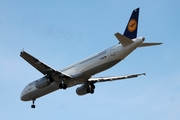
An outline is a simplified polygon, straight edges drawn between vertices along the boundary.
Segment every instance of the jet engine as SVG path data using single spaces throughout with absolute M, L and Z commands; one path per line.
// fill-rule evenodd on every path
M 95 85 L 93 83 L 87 82 L 89 83 L 85 83 L 81 85 L 81 86 L 76 89 L 76 90 L 77 95 L 81 95 L 79 96 L 84 95 L 88 93 L 94 94 L 92 93 L 94 93 Z
M 46 77 L 41 78 L 36 81 L 35 85 L 37 89 L 41 89 L 44 88 L 49 85 L 53 82 L 54 82 L 53 78 L 45 76 Z

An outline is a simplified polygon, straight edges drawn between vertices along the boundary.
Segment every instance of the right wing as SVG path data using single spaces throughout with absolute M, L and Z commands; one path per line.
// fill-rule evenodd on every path
M 58 76 L 63 76 L 68 78 L 72 78 L 72 76 L 66 74 L 56 70 L 42 62 L 36 58 L 24 51 L 21 51 L 20 56 L 24 59 L 30 64 L 34 67 L 40 72 L 45 75 L 51 76 L 60 75 Z
M 139 76 L 142 75 L 147 75 L 144 73 L 140 73 L 142 74 L 134 74 L 122 76 L 118 76 L 106 77 L 90 78 L 88 81 L 93 83 L 102 82 L 113 81 L 117 80 L 121 80 L 130 78 L 134 78 Z

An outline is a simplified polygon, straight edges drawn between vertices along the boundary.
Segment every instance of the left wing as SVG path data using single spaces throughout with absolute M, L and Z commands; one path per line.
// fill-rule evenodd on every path
M 71 76 L 56 70 L 42 62 L 36 58 L 24 51 L 21 51 L 20 56 L 23 58 L 30 64 L 43 74 L 45 75 L 52 76 L 58 75 L 63 76 L 69 78 L 73 78 Z
M 140 73 L 142 74 L 134 74 L 122 76 L 118 76 L 106 77 L 90 78 L 88 81 L 93 83 L 102 82 L 113 81 L 117 80 L 121 80 L 130 78 L 134 78 L 139 76 L 142 75 L 147 75 L 144 73 Z

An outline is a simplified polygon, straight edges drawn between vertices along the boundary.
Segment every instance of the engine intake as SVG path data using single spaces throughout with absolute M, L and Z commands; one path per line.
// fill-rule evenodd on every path
M 35 85 L 37 89 L 41 89 L 44 88 L 49 85 L 53 82 L 54 82 L 53 78 L 45 76 L 46 77 L 41 78 L 36 81 Z

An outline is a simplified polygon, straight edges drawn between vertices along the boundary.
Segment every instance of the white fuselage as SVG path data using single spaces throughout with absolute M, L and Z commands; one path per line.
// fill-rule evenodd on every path
M 123 46 L 120 44 L 118 44 L 114 46 L 102 51 L 87 58 L 69 66 L 61 70 L 60 71 L 60 72 L 68 74 L 72 76 L 74 78 L 66 80 L 66 83 L 68 87 L 74 86 L 78 84 L 81 84 L 87 81 L 91 76 L 110 68 L 122 60 L 139 46 L 144 40 L 142 37 L 140 37 L 133 40 L 134 42 L 131 44 L 127 46 Z M 21 100 L 23 101 L 27 101 L 35 99 L 54 91 L 59 89 L 59 82 L 57 81 L 55 81 L 45 88 L 39 89 L 36 88 L 35 83 L 37 81 L 34 81 L 26 86 L 22 92 L 21 95 Z

